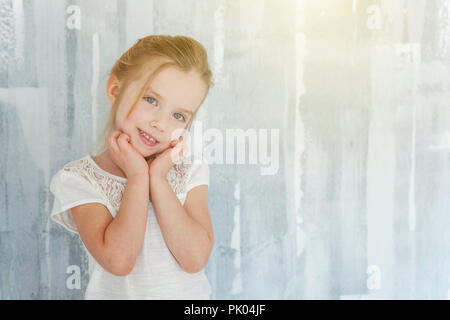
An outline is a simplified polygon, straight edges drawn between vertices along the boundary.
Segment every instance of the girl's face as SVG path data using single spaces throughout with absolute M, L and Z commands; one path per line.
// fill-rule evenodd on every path
M 206 93 L 207 88 L 205 83 L 195 71 L 186 73 L 170 66 L 162 70 L 153 80 L 148 89 L 131 114 L 126 119 L 127 115 L 146 80 L 145 78 L 131 83 L 126 89 L 122 100 L 118 108 L 116 116 L 116 128 L 127 134 L 131 139 L 130 143 L 145 157 L 161 152 L 168 148 L 171 141 L 179 138 L 182 134 L 192 116 L 200 104 Z M 155 146 L 144 143 L 140 130 L 154 137 L 158 141 Z M 119 84 L 112 79 L 108 81 L 107 92 L 114 92 L 114 83 Z

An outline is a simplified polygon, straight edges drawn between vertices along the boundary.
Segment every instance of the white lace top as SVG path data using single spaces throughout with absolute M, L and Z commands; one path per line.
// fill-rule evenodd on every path
M 210 299 L 211 288 L 208 280 L 203 270 L 197 273 L 191 274 L 184 271 L 180 266 L 167 247 L 156 219 L 151 201 L 149 207 L 146 232 L 142 249 L 130 274 L 126 276 L 115 276 L 104 269 L 91 255 L 83 244 L 89 258 L 89 282 L 84 297 L 86 299 Z M 71 213 L 71 208 L 82 204 L 95 202 L 105 205 L 113 217 L 117 214 L 127 179 L 122 177 L 116 176 L 100 168 L 89 154 L 80 159 L 69 162 L 53 176 L 50 185 L 50 190 L 54 196 L 54 203 L 50 218 L 67 229 L 79 235 Z M 192 157 L 190 163 L 184 160 L 171 168 L 167 176 L 168 182 L 183 205 L 187 194 L 193 187 L 204 184 L 209 185 L 209 168 L 205 160 L 201 162 L 194 162 Z

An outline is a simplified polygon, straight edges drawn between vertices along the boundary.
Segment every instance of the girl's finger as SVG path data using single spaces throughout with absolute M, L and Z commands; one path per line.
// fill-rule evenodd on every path
M 171 147 L 172 147 L 178 144 L 183 141 L 183 137 L 181 135 L 178 139 L 174 140 L 171 141 Z
M 121 133 L 120 131 L 116 130 L 114 131 L 108 135 L 107 140 L 107 142 L 111 148 L 115 151 L 118 151 L 117 138 Z
M 171 157 L 173 162 L 176 163 L 177 163 L 182 156 L 182 153 L 184 149 L 183 143 L 178 143 L 172 150 Z
M 109 136 L 110 136 L 111 139 L 117 139 L 118 137 L 121 133 L 121 131 L 119 130 L 115 130 L 111 132 Z
M 121 133 L 117 140 L 117 142 L 118 144 L 121 149 L 127 148 L 128 144 L 128 143 L 130 140 L 129 136 L 125 134 Z
M 186 156 L 188 153 L 188 148 L 186 143 L 182 142 L 182 157 Z

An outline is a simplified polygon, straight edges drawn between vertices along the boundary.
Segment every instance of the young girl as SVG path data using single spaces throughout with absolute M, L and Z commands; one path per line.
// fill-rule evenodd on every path
M 213 84 L 206 51 L 202 45 L 192 38 L 181 36 L 154 35 L 140 39 L 117 61 L 110 72 L 106 87 L 109 100 L 112 106 L 108 122 L 102 134 L 106 143 L 101 154 L 94 156 L 88 155 L 68 163 L 52 177 L 50 189 L 55 198 L 51 218 L 68 230 L 79 235 L 88 254 L 90 279 L 85 294 L 84 299 L 210 299 L 211 288 L 203 271 L 213 248 L 214 236 L 208 205 L 209 168 L 206 162 L 186 156 L 187 147 L 180 134 L 190 129 L 193 120 Z

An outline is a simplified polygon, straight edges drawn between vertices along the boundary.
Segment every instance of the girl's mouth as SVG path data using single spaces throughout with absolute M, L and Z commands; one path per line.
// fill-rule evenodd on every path
M 145 144 L 149 146 L 154 146 L 158 144 L 159 142 L 151 136 L 145 133 L 145 132 L 138 128 L 139 135 L 144 144 Z

